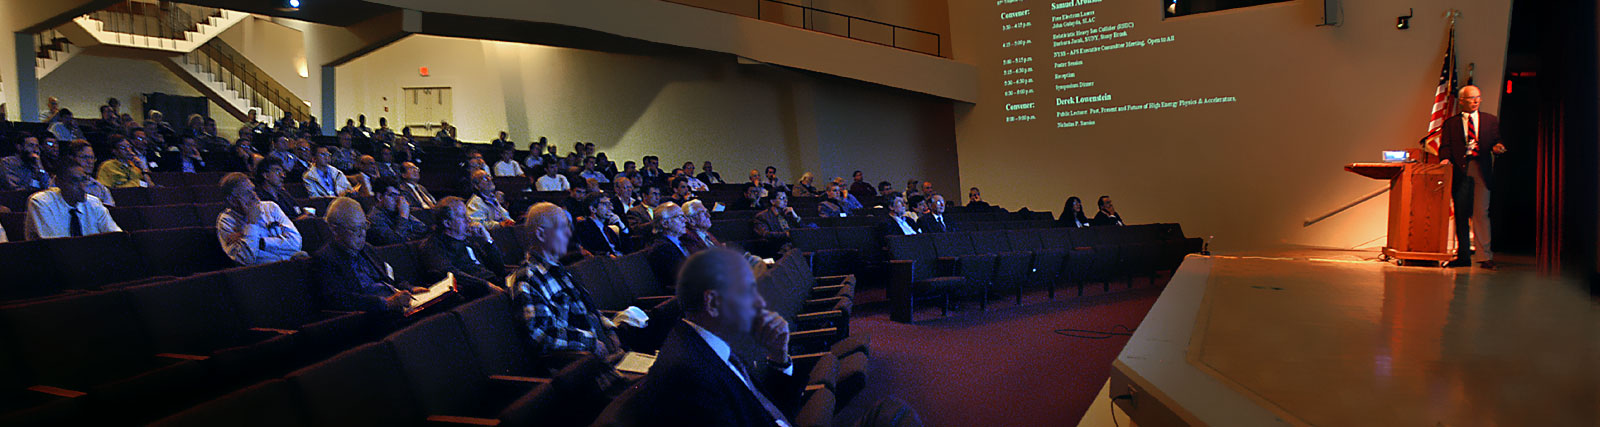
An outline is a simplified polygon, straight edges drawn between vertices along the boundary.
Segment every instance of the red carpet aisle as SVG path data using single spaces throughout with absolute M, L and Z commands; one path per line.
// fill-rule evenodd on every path
M 854 422 L 869 404 L 888 394 L 899 398 L 915 408 L 927 426 L 1075 426 L 1109 375 L 1111 363 L 1129 338 L 1119 335 L 1101 339 L 1077 338 L 1053 332 L 1064 327 L 1109 332 L 1118 324 L 1134 329 L 1158 297 L 1164 277 L 1153 286 L 1140 278 L 1132 291 L 1114 283 L 1112 293 L 1100 295 L 1099 285 L 1091 285 L 1083 297 L 1066 298 L 1058 293 L 1058 301 L 1048 302 L 1043 291 L 1025 294 L 1023 306 L 1013 306 L 1011 299 L 991 300 L 988 313 L 979 313 L 975 303 L 965 303 L 948 318 L 938 318 L 938 308 L 918 309 L 919 324 L 910 325 L 891 322 L 886 313 L 871 313 L 853 320 L 854 331 L 871 334 L 873 352 L 868 386 L 839 419 Z

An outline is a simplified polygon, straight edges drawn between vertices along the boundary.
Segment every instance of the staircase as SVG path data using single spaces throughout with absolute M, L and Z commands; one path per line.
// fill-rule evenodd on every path
M 75 18 L 73 22 L 58 29 L 75 44 L 85 48 L 102 45 L 178 53 L 188 53 L 216 37 L 232 26 L 250 17 L 249 13 L 213 8 L 173 3 L 156 4 L 139 1 L 128 1 Z
M 36 49 L 36 61 L 35 78 L 43 78 L 62 64 L 72 57 L 77 55 L 82 49 L 74 45 L 69 38 L 54 29 L 41 32 L 35 35 Z
M 281 118 L 286 110 L 297 120 L 303 121 L 309 118 L 311 111 L 310 106 L 276 81 L 230 46 L 219 39 L 214 39 L 183 55 L 161 59 L 161 63 L 242 121 L 248 121 L 253 114 L 258 121 L 271 122 Z

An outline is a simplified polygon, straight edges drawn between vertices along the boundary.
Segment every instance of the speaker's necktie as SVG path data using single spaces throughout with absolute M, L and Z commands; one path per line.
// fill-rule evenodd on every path
M 1477 154 L 1478 137 L 1474 115 L 1466 115 L 1467 121 L 1467 136 L 1468 156 L 1476 156 Z

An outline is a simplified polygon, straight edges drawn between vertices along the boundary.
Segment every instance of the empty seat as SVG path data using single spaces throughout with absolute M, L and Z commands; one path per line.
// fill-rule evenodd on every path
M 891 306 L 891 319 L 900 322 L 911 322 L 916 299 L 935 296 L 943 298 L 942 310 L 947 314 L 949 297 L 951 293 L 963 290 L 965 286 L 965 280 L 960 277 L 940 275 L 935 266 L 936 252 L 929 235 L 912 235 L 910 236 L 887 236 L 886 240 L 892 259 L 890 263 L 888 296 Z
M 272 427 L 296 425 L 304 425 L 309 422 L 302 407 L 298 403 L 288 382 L 281 379 L 272 379 L 267 381 L 230 393 L 154 422 L 152 427 L 206 427 L 223 425 L 245 427 Z
M 128 232 L 115 232 L 87 236 L 50 239 L 45 240 L 53 261 L 60 270 L 66 287 L 70 289 L 94 289 L 104 287 L 119 287 L 156 279 L 152 277 L 152 272 L 137 254 L 137 249 Z
M 442 313 L 428 318 L 392 334 L 384 340 L 392 347 L 407 380 L 412 386 L 421 410 L 426 415 L 462 416 L 484 418 L 494 418 L 512 401 L 533 388 L 533 383 L 520 390 L 497 389 L 487 373 L 483 372 L 460 321 L 454 313 Z
M 949 233 L 934 233 L 927 235 L 932 240 L 939 263 L 946 264 L 940 266 L 940 275 L 957 276 L 964 278 L 967 287 L 980 293 L 980 306 L 986 306 L 988 291 L 993 283 L 997 256 L 991 253 L 980 253 L 975 250 L 970 232 L 951 232 Z
M 150 198 L 148 188 L 140 187 L 129 187 L 127 188 L 112 188 L 108 189 L 112 197 L 116 202 L 119 207 L 147 206 L 152 204 Z M 168 185 L 166 184 L 156 183 L 159 185 Z
M 519 307 L 514 310 L 510 297 L 505 293 L 495 293 L 458 307 L 452 310 L 463 324 L 466 337 L 486 374 L 495 375 L 529 375 L 534 369 L 528 347 L 528 340 L 521 326 L 516 323 L 512 314 L 521 312 Z
M 187 186 L 182 187 L 152 187 L 148 188 L 149 205 L 169 205 L 190 204 L 194 203 L 191 192 Z M 214 181 L 210 186 L 217 187 Z
M 364 337 L 368 327 L 366 320 L 357 312 L 325 311 L 316 309 L 310 287 L 310 260 L 290 260 L 233 269 L 224 271 L 230 296 L 239 309 L 245 324 L 249 326 L 291 330 L 297 331 L 296 345 L 302 357 L 314 357 Z
M 0 271 L 6 272 L 7 278 L 0 286 L 0 301 L 7 301 L 41 297 L 57 294 L 66 290 L 65 279 L 57 268 L 47 247 L 48 240 L 36 240 L 34 241 L 14 241 L 0 245 Z
M 1063 277 L 1062 273 L 1068 254 L 1068 249 L 1056 247 L 1046 247 L 1042 242 L 1040 236 L 1042 230 L 1007 230 L 1006 235 L 1008 243 L 1013 250 L 1024 250 L 1029 251 L 1033 254 L 1032 265 L 1027 281 L 1047 285 L 1050 298 L 1054 298 L 1055 285 L 1062 282 Z
M 202 226 L 214 226 L 216 218 L 212 217 L 203 222 L 191 205 L 185 204 L 183 205 L 143 206 L 131 208 L 138 211 L 145 229 L 161 229 Z
M 975 253 L 993 254 L 995 258 L 993 285 L 1000 288 L 1016 290 L 1016 302 L 1020 304 L 1023 288 L 1029 282 L 1033 259 L 1033 254 L 1031 250 L 1010 247 L 1007 231 L 997 230 L 970 233 Z M 1052 283 L 1044 283 L 1045 285 L 1053 287 Z
M 298 393 L 305 406 L 310 426 L 385 425 L 404 425 L 415 424 L 424 417 L 413 397 L 411 388 L 388 342 L 376 342 L 366 344 L 341 353 L 327 360 L 291 373 L 286 379 Z
M 389 264 L 393 271 L 394 277 L 397 283 L 408 284 L 415 286 L 428 286 L 432 284 L 419 282 L 419 263 L 411 246 L 406 243 L 399 243 L 374 248 L 379 259 Z
M 142 213 L 138 207 L 108 207 L 108 210 L 113 220 L 117 223 L 119 227 L 126 231 L 144 230 L 148 228 L 145 224 L 142 215 Z M 20 227 L 18 233 L 21 234 Z
M 7 240 L 11 242 L 18 242 L 26 240 L 25 230 L 26 212 L 18 211 L 0 213 L 0 226 L 5 229 Z M 114 216 L 113 220 L 126 229 Z
M 293 338 L 288 331 L 252 328 L 244 323 L 236 306 L 229 296 L 224 275 L 220 273 L 207 273 L 174 280 L 123 289 L 137 314 L 136 319 L 149 334 L 152 348 L 158 352 L 208 356 L 203 363 L 226 380 L 249 379 L 269 373 L 293 355 Z
M 141 259 L 154 275 L 184 276 L 196 273 L 221 270 L 233 266 L 233 262 L 222 250 L 214 228 L 208 227 L 186 227 L 170 229 L 137 231 L 130 233 L 135 247 Z

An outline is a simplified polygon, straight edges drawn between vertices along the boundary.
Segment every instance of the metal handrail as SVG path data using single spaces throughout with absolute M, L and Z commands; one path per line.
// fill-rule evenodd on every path
M 683 0 L 663 0 L 670 2 L 726 13 L 752 17 L 756 19 L 786 25 L 786 23 L 779 21 L 768 21 L 762 14 L 762 6 L 766 3 L 774 3 L 784 6 L 802 9 L 802 23 L 798 28 L 830 34 L 838 34 L 816 29 L 814 24 L 816 20 L 809 17 L 818 13 L 846 18 L 846 32 L 844 37 L 909 51 L 943 57 L 942 46 L 942 36 L 938 33 L 892 24 L 886 22 L 844 14 L 780 0 L 755 0 L 756 8 L 755 16 L 751 16 L 739 11 L 734 11 L 710 8 L 699 5 L 687 3 Z M 887 43 L 853 36 L 853 26 L 854 21 L 861 21 L 890 28 L 891 41 Z M 933 52 L 898 45 L 898 32 L 903 30 L 933 36 L 935 41 L 935 48 Z
M 185 38 L 185 32 L 198 31 L 198 26 L 211 18 L 221 17 L 221 9 L 172 3 L 164 3 L 160 5 L 140 2 L 128 1 L 97 11 L 89 13 L 87 17 L 101 22 L 105 31 L 151 37 L 180 40 Z

